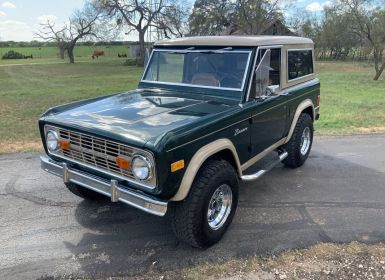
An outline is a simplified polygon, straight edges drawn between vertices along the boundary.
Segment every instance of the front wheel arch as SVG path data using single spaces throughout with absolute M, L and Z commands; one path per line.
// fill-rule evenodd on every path
M 242 174 L 241 167 L 240 163 L 235 146 L 233 144 L 229 139 L 225 138 L 221 138 L 210 143 L 200 148 L 194 155 L 188 165 L 186 169 L 179 187 L 177 193 L 169 200 L 174 201 L 181 201 L 185 199 L 189 193 L 194 180 L 196 176 L 201 168 L 209 158 L 214 159 L 224 159 L 220 157 L 226 157 L 230 160 L 226 160 L 233 166 L 239 178 Z

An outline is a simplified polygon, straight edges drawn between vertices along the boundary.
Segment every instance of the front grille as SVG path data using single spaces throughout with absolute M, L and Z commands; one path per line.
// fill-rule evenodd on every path
M 65 139 L 70 141 L 70 150 L 61 150 L 60 154 L 65 157 L 80 162 L 102 169 L 114 174 L 134 179 L 134 177 L 131 170 L 121 169 L 116 163 L 116 156 L 125 156 L 130 162 L 134 153 L 134 149 L 125 145 L 124 145 L 100 138 L 64 129 L 58 128 L 58 132 L 61 139 Z

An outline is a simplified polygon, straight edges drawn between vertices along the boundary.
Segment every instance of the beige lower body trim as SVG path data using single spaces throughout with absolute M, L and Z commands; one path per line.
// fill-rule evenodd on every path
M 274 150 L 281 146 L 285 143 L 286 137 L 277 142 L 271 146 L 267 148 L 260 153 L 249 160 L 243 164 L 242 164 L 241 168 L 243 172 L 245 170 L 256 163 L 268 154 Z

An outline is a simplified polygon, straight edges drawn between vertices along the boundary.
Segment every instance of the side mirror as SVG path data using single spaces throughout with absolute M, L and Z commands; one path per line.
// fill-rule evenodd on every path
M 267 95 L 277 95 L 279 91 L 279 85 L 270 85 L 272 86 L 268 86 L 266 90 L 267 91 Z

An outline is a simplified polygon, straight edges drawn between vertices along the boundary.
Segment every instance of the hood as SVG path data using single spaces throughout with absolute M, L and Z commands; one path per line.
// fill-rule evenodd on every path
M 198 94 L 186 94 L 167 92 L 157 92 L 137 90 L 137 91 L 122 93 L 88 103 L 53 114 L 49 114 L 44 117 L 45 122 L 73 128 L 99 135 L 103 135 L 110 138 L 127 142 L 139 146 L 143 146 L 147 141 L 155 139 L 172 130 L 191 123 L 203 117 L 219 113 L 226 110 L 231 106 L 237 104 L 237 102 L 210 97 Z

